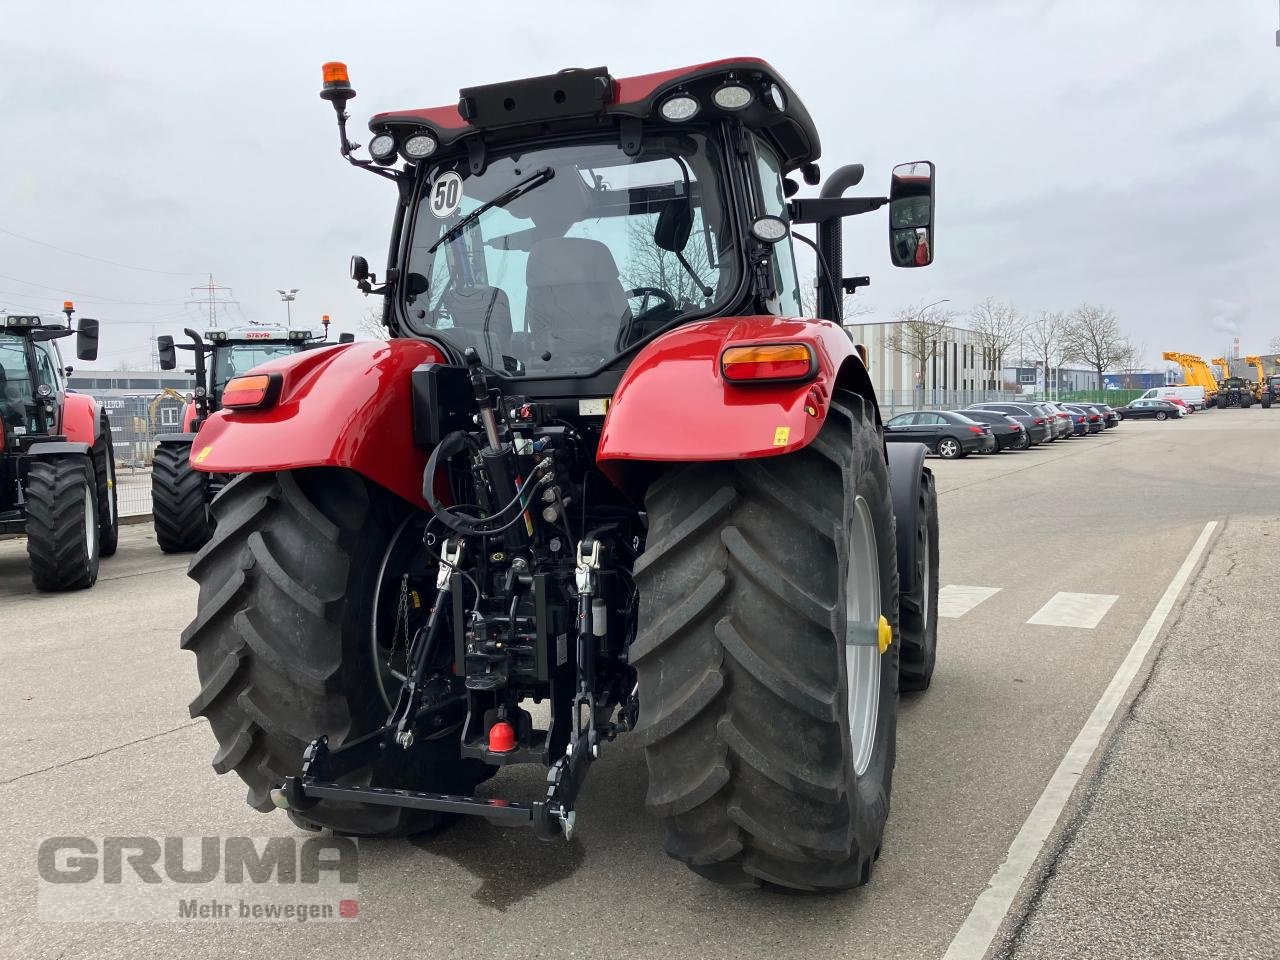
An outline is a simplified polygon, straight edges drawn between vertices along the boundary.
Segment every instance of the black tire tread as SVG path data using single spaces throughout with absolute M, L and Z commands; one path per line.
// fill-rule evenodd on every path
M 843 759 L 842 686 L 835 632 L 843 621 L 839 567 L 842 520 L 829 509 L 844 493 L 862 444 L 876 444 L 870 457 L 884 464 L 873 415 L 859 396 L 837 393 L 820 438 L 795 455 L 741 462 L 681 465 L 667 472 L 646 497 L 654 543 L 635 565 L 640 595 L 640 627 L 630 655 L 639 675 L 641 698 L 640 734 L 650 770 L 647 809 L 665 820 L 667 852 L 707 879 L 737 888 L 768 883 L 801 890 L 843 889 L 867 881 L 877 849 L 855 826 Z M 890 562 L 882 573 L 896 598 L 897 562 Z M 883 800 L 885 811 L 893 748 L 890 733 Z M 896 663 L 896 642 L 882 661 L 886 671 Z M 885 604 L 884 614 L 896 626 L 897 612 Z M 890 511 L 886 473 L 883 509 Z
M 93 466 L 98 497 L 99 529 L 99 557 L 110 557 L 116 553 L 118 546 L 119 518 L 118 507 L 118 491 L 112 479 L 115 475 L 113 468 L 114 452 L 109 419 L 104 415 L 100 420 L 100 433 L 92 448 Z
M 188 552 L 197 550 L 208 541 L 212 531 L 207 500 L 207 486 L 205 476 L 191 466 L 189 461 L 191 443 L 162 443 L 158 445 L 154 455 L 152 481 L 153 519 L 157 542 L 164 553 Z
M 937 490 L 932 471 L 926 469 L 922 472 L 917 510 L 917 550 L 929 549 L 930 583 L 917 583 L 913 592 L 903 593 L 900 606 L 901 622 L 901 641 L 899 684 L 902 691 L 923 691 L 929 687 L 935 669 L 937 640 L 937 590 L 940 552 L 938 539 Z M 933 603 L 922 603 L 922 589 L 930 592 Z M 928 610 L 926 623 L 923 613 Z
M 257 810 L 273 810 L 270 793 L 286 776 L 299 773 L 303 750 L 314 737 L 325 733 L 334 747 L 381 724 L 387 713 L 373 684 L 372 666 L 351 605 L 367 595 L 375 565 L 360 559 L 391 523 L 391 499 L 342 471 L 316 471 L 239 475 L 213 501 L 213 535 L 190 562 L 189 575 L 201 585 L 197 614 L 182 636 L 181 647 L 195 653 L 201 688 L 189 707 L 192 717 L 206 717 L 219 744 L 212 763 L 217 773 L 235 772 L 247 785 L 247 802 Z M 443 818 L 389 807 L 327 802 L 313 811 L 289 813 L 298 825 L 364 836 L 399 836 L 437 825 Z M 457 757 L 456 738 L 440 742 L 452 750 L 452 762 L 438 751 L 413 770 L 398 769 L 408 785 L 449 793 L 470 793 L 490 768 Z M 336 516 L 331 517 L 313 500 L 312 492 L 325 490 L 325 476 L 340 475 L 336 492 L 325 493 Z M 343 782 L 368 783 L 370 770 Z
M 85 487 L 89 486 L 96 493 L 91 458 L 79 455 L 65 455 L 34 460 L 29 465 L 25 492 L 27 548 L 33 581 L 37 589 L 44 591 L 66 591 L 91 587 L 97 580 L 99 555 L 87 556 L 85 525 Z

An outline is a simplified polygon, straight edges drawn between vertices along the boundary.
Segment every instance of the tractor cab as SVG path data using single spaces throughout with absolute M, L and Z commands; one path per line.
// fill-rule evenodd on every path
M 177 368 L 177 350 L 192 351 L 195 363 L 189 370 L 196 380 L 194 398 L 184 415 L 184 430 L 195 430 L 207 415 L 221 408 L 223 391 L 230 380 L 262 364 L 327 343 L 329 319 L 326 315 L 322 320 L 324 332 L 318 336 L 307 330 L 255 324 L 238 328 L 209 330 L 202 336 L 190 328 L 184 331 L 191 340 L 191 344 L 176 344 L 171 336 L 157 337 L 157 345 L 161 369 L 170 370 Z M 339 343 L 351 343 L 352 335 L 342 334 Z
M 96 358 L 98 329 L 97 320 L 80 317 L 78 329 L 73 329 L 70 322 L 72 307 L 68 301 L 65 321 L 37 315 L 0 315 L 0 418 L 5 442 L 0 442 L 0 450 L 12 449 L 10 444 L 23 444 L 36 437 L 58 435 L 62 425 L 61 397 L 65 394 L 70 367 L 64 366 L 57 340 L 78 334 L 77 358 L 88 360 Z
M 490 372 L 504 379 L 595 378 L 612 382 L 644 346 L 678 325 L 723 316 L 799 317 L 805 313 L 790 231 L 796 223 L 818 224 L 820 315 L 839 324 L 843 296 L 868 280 L 841 276 L 840 219 L 893 203 L 890 228 L 891 259 L 897 266 L 926 266 L 933 258 L 933 164 L 916 162 L 895 170 L 890 197 L 842 197 L 863 176 L 860 164 L 839 168 L 816 199 L 794 199 L 803 182 L 818 184 L 819 135 L 802 101 L 763 59 L 737 58 L 620 80 L 602 66 L 461 90 L 458 105 L 375 114 L 371 121 L 370 160 L 355 160 L 345 133 L 345 103 L 354 95 L 341 64 L 327 64 L 324 96 L 338 108 L 343 152 L 351 162 L 397 181 L 402 200 L 386 275 L 380 286 L 363 256 L 352 258 L 352 275 L 363 291 L 386 296 L 383 321 L 394 334 L 438 342 L 455 363 L 470 349 Z

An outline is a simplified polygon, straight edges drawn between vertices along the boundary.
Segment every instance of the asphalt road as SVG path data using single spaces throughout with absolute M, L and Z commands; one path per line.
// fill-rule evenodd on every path
M 1127 699 L 1022 888 L 991 949 L 1015 957 L 1267 956 L 1280 954 L 1275 782 L 1278 656 L 1273 610 L 1280 566 L 1280 414 L 1256 409 L 1208 412 L 1174 423 L 1127 422 L 1107 434 L 994 457 L 932 463 L 939 477 L 943 545 L 941 582 L 951 588 L 933 689 L 903 701 L 892 811 L 882 857 L 869 887 L 822 898 L 725 890 L 701 880 L 662 853 L 660 829 L 643 811 L 646 771 L 638 744 L 611 744 L 583 790 L 575 841 L 543 844 L 531 835 L 470 820 L 430 840 L 362 843 L 358 920 L 326 925 L 187 921 L 160 924 L 39 922 L 35 857 L 40 838 L 57 835 L 299 835 L 282 815 L 261 816 L 245 806 L 240 781 L 212 773 L 213 736 L 186 712 L 197 688 L 193 659 L 176 645 L 195 603 L 184 560 L 159 554 L 148 526 L 128 527 L 94 590 L 69 596 L 36 596 L 29 586 L 21 540 L 0 542 L 0 647 L 0 957 L 313 957 L 322 950 L 377 957 L 941 957 L 1010 850 L 1011 843 L 1208 521 L 1219 524 Z M 489 785 L 495 794 L 533 796 L 542 773 L 528 769 L 504 773 Z

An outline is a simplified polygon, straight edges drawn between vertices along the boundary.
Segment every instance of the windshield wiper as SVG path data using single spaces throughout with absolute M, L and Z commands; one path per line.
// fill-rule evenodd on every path
M 476 221 L 479 217 L 492 208 L 505 206 L 524 194 L 543 185 L 555 177 L 556 173 L 555 168 L 545 167 L 536 171 L 497 196 L 481 205 L 458 221 L 455 225 L 444 232 L 439 239 L 426 250 L 431 255 L 441 244 L 453 240 L 467 227 Z

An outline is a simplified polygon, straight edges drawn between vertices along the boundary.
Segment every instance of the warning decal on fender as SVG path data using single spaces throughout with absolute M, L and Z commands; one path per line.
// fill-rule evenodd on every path
M 203 463 L 211 452 L 212 448 L 211 446 L 203 447 L 194 458 L 194 463 Z
M 784 446 L 788 444 L 789 440 L 790 428 L 785 426 L 780 426 L 775 429 L 773 441 L 773 446 Z

